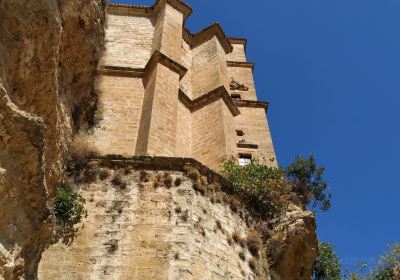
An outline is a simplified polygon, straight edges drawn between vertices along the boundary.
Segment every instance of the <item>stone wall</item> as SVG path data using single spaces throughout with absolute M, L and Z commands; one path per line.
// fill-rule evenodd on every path
M 272 222 L 263 220 L 250 209 L 248 205 L 236 197 L 232 199 L 231 185 L 222 177 L 193 159 L 149 157 L 122 158 L 109 156 L 101 159 L 94 159 L 87 165 L 91 173 L 82 170 L 82 174 L 90 174 L 88 183 L 79 183 L 75 188 L 86 200 L 87 216 L 70 231 L 59 235 L 43 254 L 39 266 L 38 279 L 74 279 L 247 279 L 299 280 L 311 278 L 311 269 L 316 253 L 317 244 L 314 215 L 291 204 L 287 213 L 279 220 Z M 259 236 L 260 242 L 255 251 L 250 249 L 247 240 L 251 234 Z M 119 183 L 115 180 L 116 176 L 120 177 Z
M 110 177 L 105 180 L 86 185 L 80 185 L 79 192 L 86 198 L 88 215 L 78 227 L 75 237 L 67 242 L 60 241 L 49 247 L 43 255 L 39 268 L 38 278 L 42 280 L 65 279 L 119 279 L 256 279 L 256 272 L 249 267 L 249 260 L 254 258 L 249 251 L 232 241 L 232 236 L 235 231 L 245 237 L 249 229 L 244 221 L 226 205 L 214 201 L 193 190 L 193 181 L 181 172 L 155 171 L 147 170 L 149 182 L 140 181 L 140 171 L 133 171 L 122 179 L 128 184 L 122 189 L 111 182 L 114 175 L 119 172 L 123 174 L 124 170 L 110 170 Z M 165 185 L 154 186 L 157 176 L 167 177 L 169 173 L 172 178 L 172 188 Z M 182 182 L 177 188 L 174 183 L 178 177 Z M 244 259 L 239 256 L 242 251 Z
M 153 36 L 155 25 L 155 16 L 140 16 L 140 17 L 131 15 L 124 10 L 122 11 L 117 11 L 113 14 L 109 14 L 107 18 L 107 35 L 105 45 L 106 50 L 103 59 L 102 64 L 107 65 L 138 68 L 143 68 L 146 64 L 150 57 L 152 52 Z
M 270 163 L 276 167 L 277 162 L 275 157 L 275 153 L 273 147 L 272 139 L 269 128 L 268 121 L 266 121 L 265 110 L 264 108 L 245 107 L 240 107 L 241 113 L 236 119 L 235 126 L 237 130 L 241 130 L 244 134 L 243 136 L 237 136 L 237 142 L 244 144 L 257 144 L 258 146 L 257 153 L 254 152 L 254 149 L 250 149 L 242 146 L 238 148 L 239 153 L 250 154 L 254 155 L 254 158 L 258 158 L 259 160 L 263 160 L 263 157 L 267 162 L 274 158 L 274 161 Z
M 94 131 L 96 137 L 93 137 L 93 141 L 101 154 L 119 154 L 132 157 L 135 153 L 143 102 L 144 90 L 142 79 L 129 77 L 124 77 L 108 75 L 103 75 L 97 80 L 97 85 L 99 97 L 98 106 L 98 110 L 96 114 L 101 120 L 99 126 L 95 127 Z

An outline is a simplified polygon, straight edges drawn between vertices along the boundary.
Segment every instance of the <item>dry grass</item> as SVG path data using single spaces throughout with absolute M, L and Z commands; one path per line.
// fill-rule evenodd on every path
M 185 168 L 186 175 L 194 181 L 198 181 L 200 177 L 200 173 L 199 172 L 196 168 L 192 167 L 189 167 Z
M 180 217 L 182 221 L 187 222 L 189 218 L 188 210 L 186 210 L 183 212 L 182 213 Z
M 207 190 L 206 190 L 205 186 L 200 183 L 200 182 L 197 181 L 193 183 L 193 189 L 203 195 L 205 195 Z
M 174 183 L 176 187 L 179 187 L 180 186 L 182 182 L 182 178 L 180 177 L 178 177 L 176 178 Z
M 232 246 L 233 244 L 233 239 L 231 237 L 227 237 L 227 241 L 228 245 Z
M 115 174 L 111 181 L 112 183 L 115 187 L 119 187 L 122 190 L 126 189 L 127 184 L 126 183 L 123 179 L 121 175 L 122 174 L 116 173 L 118 174 Z
M 71 160 L 77 162 L 86 162 L 87 157 L 93 157 L 98 156 L 99 152 L 95 147 L 93 142 L 88 139 L 88 136 L 82 134 L 79 134 L 75 135 L 72 142 L 70 143 L 69 148 L 69 155 Z
M 164 176 L 164 184 L 166 188 L 171 188 L 172 186 L 174 181 L 173 178 L 169 173 L 165 173 Z
M 85 183 L 92 183 L 95 181 L 96 181 L 98 173 L 99 173 L 99 169 L 98 165 L 94 164 L 88 164 L 83 173 L 82 180 Z
M 232 238 L 235 242 L 236 243 L 238 244 L 241 238 L 240 233 L 238 231 L 234 231 L 232 235 Z
M 244 251 L 240 251 L 238 254 L 241 260 L 245 261 L 246 258 L 245 255 Z
M 110 173 L 109 169 L 105 168 L 103 168 L 99 170 L 99 177 L 101 180 L 105 180 L 110 177 Z
M 249 266 L 253 271 L 254 272 L 258 271 L 257 270 L 257 262 L 255 258 L 251 258 L 248 262 Z
M 139 178 L 141 182 L 146 182 L 146 183 L 151 181 L 154 180 L 154 174 L 152 172 L 148 172 L 148 171 L 143 170 L 141 171 L 140 172 Z
M 245 239 L 241 237 L 240 233 L 237 231 L 235 231 L 232 235 L 232 237 L 236 244 L 240 245 L 243 249 L 244 248 L 246 244 L 246 240 Z
M 263 245 L 262 241 L 257 231 L 253 230 L 248 233 L 246 238 L 246 242 L 248 249 L 252 255 L 257 257 L 259 256 L 259 252 L 261 249 Z
M 132 173 L 133 168 L 130 166 L 126 166 L 124 169 L 124 175 L 128 175 Z
M 222 225 L 220 221 L 218 220 L 216 220 L 216 224 L 218 229 L 221 230 L 222 230 Z

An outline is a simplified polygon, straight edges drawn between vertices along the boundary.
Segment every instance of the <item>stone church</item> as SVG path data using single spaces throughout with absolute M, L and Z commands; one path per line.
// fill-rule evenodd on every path
M 269 160 L 276 158 L 266 115 L 268 108 L 268 102 L 257 100 L 253 77 L 254 63 L 246 61 L 246 39 L 227 37 L 219 24 L 215 23 L 194 34 L 185 27 L 185 22 L 192 12 L 191 7 L 179 0 L 158 1 L 151 7 L 127 5 L 110 5 L 108 9 L 105 54 L 101 63 L 97 86 L 97 91 L 100 97 L 99 108 L 102 118 L 101 125 L 94 132 L 95 143 L 99 150 L 105 154 L 117 154 L 126 156 L 143 155 L 193 158 L 214 169 L 218 168 L 223 160 L 236 156 L 242 165 L 247 164 L 254 158 L 277 164 Z

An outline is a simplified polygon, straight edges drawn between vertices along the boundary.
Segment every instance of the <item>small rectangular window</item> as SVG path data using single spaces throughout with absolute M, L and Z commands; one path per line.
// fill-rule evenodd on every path
M 239 158 L 239 166 L 242 166 L 243 167 L 251 164 L 252 163 L 252 159 L 251 155 L 240 155 Z

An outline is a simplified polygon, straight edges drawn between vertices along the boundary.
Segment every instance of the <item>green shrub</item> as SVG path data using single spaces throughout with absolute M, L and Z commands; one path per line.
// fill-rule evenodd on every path
M 270 167 L 256 161 L 252 164 L 243 167 L 239 165 L 235 159 L 232 159 L 223 163 L 221 172 L 233 185 L 235 193 L 243 194 L 251 199 L 250 203 L 256 207 L 260 213 L 264 213 L 269 218 L 275 218 L 281 215 L 286 210 L 287 202 L 284 198 L 284 195 L 288 193 L 288 186 L 286 183 L 284 170 L 280 168 Z
M 54 212 L 56 219 L 57 223 L 61 225 L 71 224 L 75 224 L 81 221 L 82 217 L 87 214 L 84 208 L 85 200 L 81 195 L 75 192 L 70 188 L 66 186 L 62 186 L 58 188 L 54 201 Z
M 316 260 L 313 267 L 313 280 L 341 280 L 341 270 L 339 262 L 339 259 L 333 250 L 332 246 L 327 243 L 319 242 L 319 252 Z
M 331 204 L 331 194 L 326 192 L 328 186 L 327 182 L 323 179 L 324 168 L 316 165 L 314 155 L 308 158 L 298 157 L 285 169 L 278 167 L 271 167 L 256 160 L 251 164 L 246 166 L 240 166 L 235 158 L 227 161 L 222 165 L 221 172 L 233 185 L 235 193 L 243 194 L 251 199 L 250 204 L 256 207 L 259 212 L 265 214 L 267 218 L 275 218 L 284 213 L 288 204 L 291 190 L 295 196 L 294 202 L 300 200 L 298 203 L 304 206 L 311 203 L 313 207 L 320 206 L 321 210 L 328 210 Z
M 314 208 L 319 206 L 321 210 L 325 211 L 329 209 L 331 205 L 331 194 L 326 192 L 328 184 L 323 178 L 323 174 L 326 168 L 322 167 L 317 167 L 315 160 L 315 158 L 312 154 L 308 159 L 301 157 L 296 157 L 292 164 L 287 167 L 285 171 L 288 179 L 291 183 L 295 192 L 303 197 L 305 204 L 311 203 Z

